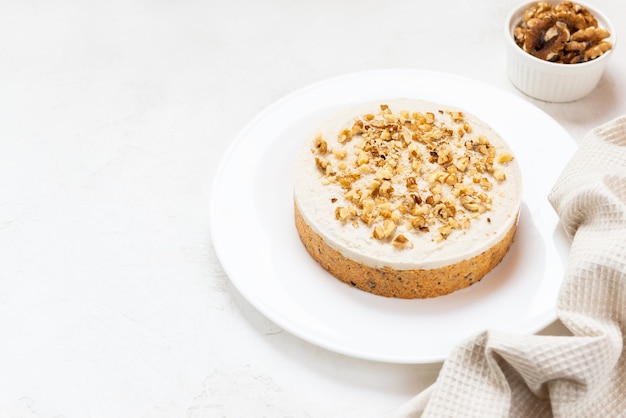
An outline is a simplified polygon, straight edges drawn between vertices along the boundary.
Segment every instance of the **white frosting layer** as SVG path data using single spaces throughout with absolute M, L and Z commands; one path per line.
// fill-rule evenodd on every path
M 320 130 L 307 138 L 295 162 L 294 199 L 305 221 L 329 246 L 348 258 L 371 267 L 390 267 L 397 270 L 410 269 L 432 269 L 447 266 L 475 256 L 488 249 L 501 240 L 516 221 L 521 202 L 522 187 L 520 168 L 515 160 L 496 167 L 506 174 L 507 180 L 493 183 L 493 189 L 489 192 L 493 201 L 491 209 L 472 221 L 468 228 L 455 230 L 444 240 L 438 240 L 437 228 L 430 228 L 429 232 L 419 231 L 405 225 L 398 226 L 397 232 L 406 236 L 411 243 L 409 248 L 398 248 L 387 241 L 373 238 L 371 228 L 361 222 L 357 229 L 349 222 L 338 221 L 335 217 L 335 209 L 344 199 L 345 190 L 335 183 L 324 185 L 321 174 L 315 163 L 316 155 L 312 152 L 315 137 L 321 133 L 331 150 L 342 147 L 337 140 L 339 132 L 353 125 L 355 117 L 368 113 L 378 113 L 381 104 L 387 104 L 396 115 L 402 110 L 422 113 L 431 112 L 436 114 L 438 122 L 453 128 L 455 124 L 448 114 L 439 114 L 439 110 L 450 111 L 457 110 L 447 106 L 421 101 L 405 99 L 394 99 L 368 103 L 348 109 L 325 123 Z M 463 136 L 464 141 L 484 135 L 496 149 L 496 154 L 513 153 L 508 144 L 491 128 L 471 115 L 463 111 L 465 120 L 471 124 L 473 131 Z M 421 187 L 426 188 L 425 180 L 421 180 Z M 350 141 L 352 147 L 358 141 Z

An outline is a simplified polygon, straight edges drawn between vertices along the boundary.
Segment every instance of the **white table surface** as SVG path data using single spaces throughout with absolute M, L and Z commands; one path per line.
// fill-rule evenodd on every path
M 209 198 L 216 165 L 239 130 L 259 112 L 288 93 L 326 78 L 370 69 L 393 68 L 425 69 L 461 75 L 497 86 L 532 102 L 562 124 L 578 142 L 590 128 L 626 113 L 626 47 L 619 43 L 603 79 L 592 95 L 571 104 L 548 104 L 525 97 L 510 84 L 505 73 L 503 29 L 504 16 L 517 2 L 510 0 L 424 2 L 420 1 L 322 0 L 295 3 L 286 0 L 186 1 L 156 0 L 107 2 L 2 0 L 0 4 L 0 417 L 121 417 L 380 417 L 401 405 L 434 381 L 442 363 L 415 365 L 386 364 L 351 358 L 322 349 L 289 334 L 258 313 L 230 283 L 215 254 L 209 233 Z M 626 3 L 607 0 L 591 2 L 612 18 L 620 36 L 626 36 Z M 564 333 L 563 326 L 556 322 L 545 332 Z

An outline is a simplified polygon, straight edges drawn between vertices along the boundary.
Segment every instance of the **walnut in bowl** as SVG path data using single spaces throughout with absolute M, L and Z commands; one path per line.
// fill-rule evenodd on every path
M 611 23 L 600 11 L 580 2 L 560 1 L 551 1 L 539 2 L 535 1 L 519 5 L 508 15 L 505 28 L 507 51 L 507 66 L 508 76 L 516 87 L 527 95 L 541 100 L 553 102 L 567 102 L 577 100 L 589 94 L 597 85 L 616 44 L 615 31 Z

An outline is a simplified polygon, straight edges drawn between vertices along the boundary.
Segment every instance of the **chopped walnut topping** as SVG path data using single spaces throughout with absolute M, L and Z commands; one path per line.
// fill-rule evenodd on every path
M 328 152 L 327 142 L 323 139 L 321 135 L 318 135 L 315 139 L 314 143 L 315 151 L 316 153 L 320 154 L 324 154 Z
M 387 218 L 383 223 L 375 226 L 373 233 L 374 238 L 381 240 L 388 238 L 392 236 L 396 229 L 396 225 L 394 221 Z
M 326 159 L 320 158 L 315 158 L 315 163 L 317 167 L 321 170 L 325 172 L 327 168 L 328 166 L 329 168 L 330 164 Z
M 497 159 L 497 162 L 500 164 L 505 164 L 513 160 L 514 159 L 513 155 L 508 153 L 503 153 L 505 154 L 500 154 Z
M 347 208 L 343 207 L 336 207 L 335 210 L 335 218 L 338 220 L 343 221 L 347 220 L 349 215 L 349 211 Z
M 394 245 L 397 247 L 404 247 L 411 242 L 402 234 L 398 234 L 392 241 L 393 245 Z
M 500 170 L 494 170 L 493 175 L 496 180 L 501 181 L 502 181 L 506 179 L 506 176 L 504 172 Z
M 445 240 L 456 230 L 467 229 L 474 220 L 491 210 L 492 198 L 490 194 L 495 184 L 506 180 L 506 175 L 500 168 L 514 159 L 510 153 L 496 154 L 496 149 L 486 137 L 474 133 L 473 127 L 462 112 L 409 112 L 405 110 L 395 113 L 384 103 L 378 113 L 368 113 L 356 118 L 352 126 L 337 133 L 338 148 L 330 150 L 326 141 L 321 136 L 315 137 L 313 153 L 324 184 L 335 184 L 343 189 L 343 203 L 334 198 L 336 220 L 358 227 L 359 223 L 371 228 L 373 239 L 392 243 L 398 249 L 411 248 L 410 236 L 436 230 L 435 241 Z M 452 126 L 437 118 L 446 114 Z
M 343 143 L 347 141 L 352 138 L 353 135 L 351 130 L 345 129 L 339 135 L 338 139 L 340 143 Z

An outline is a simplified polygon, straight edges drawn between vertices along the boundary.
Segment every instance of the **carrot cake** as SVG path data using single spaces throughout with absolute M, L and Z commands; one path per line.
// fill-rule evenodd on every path
M 522 188 L 520 170 L 509 144 L 488 125 L 462 110 L 430 102 L 408 99 L 392 99 L 358 105 L 338 114 L 326 122 L 306 141 L 296 160 L 294 191 L 295 224 L 305 248 L 321 266 L 343 282 L 376 295 L 409 299 L 436 297 L 465 288 L 478 281 L 501 262 L 512 244 L 520 211 Z

